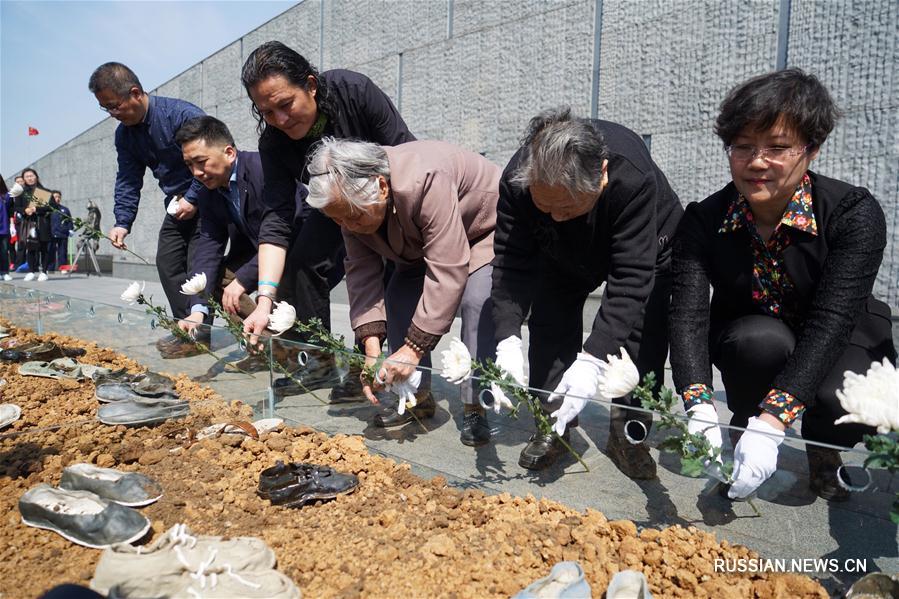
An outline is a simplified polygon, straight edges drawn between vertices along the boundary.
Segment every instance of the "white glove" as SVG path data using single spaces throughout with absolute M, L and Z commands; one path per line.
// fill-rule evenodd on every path
M 19 183 L 15 183 L 8 191 L 8 193 L 11 198 L 15 198 L 21 195 L 24 191 L 23 187 Z
M 689 419 L 688 424 L 688 432 L 691 434 L 701 434 L 707 439 L 712 448 L 720 449 L 722 446 L 722 437 L 719 425 L 718 416 L 714 405 L 706 403 L 701 403 L 694 406 L 688 410 Z
M 166 210 L 169 215 L 176 216 L 180 208 L 179 203 L 181 196 L 175 196 L 169 203 Z
M 421 371 L 416 370 L 406 379 L 390 384 L 385 387 L 386 391 L 391 391 L 400 397 L 397 407 L 398 414 L 403 415 L 407 407 L 411 408 L 417 406 L 417 400 L 415 396 L 421 381 Z
M 511 376 L 519 384 L 525 387 L 526 381 L 524 374 L 524 360 L 521 337 L 511 336 L 498 343 L 496 353 L 496 364 L 504 374 Z M 493 382 L 490 386 L 490 392 L 494 399 L 493 408 L 498 415 L 504 406 L 510 410 L 514 407 L 512 403 L 507 397 L 499 385 Z
M 748 422 L 747 429 L 738 442 L 734 452 L 734 479 L 728 492 L 729 499 L 744 499 L 753 492 L 776 471 L 779 445 L 783 442 L 785 434 L 757 417 L 751 417 Z
M 559 398 L 565 397 L 560 408 L 549 416 L 557 419 L 553 426 L 554 431 L 560 436 L 564 433 L 567 426 L 584 408 L 588 399 L 596 395 L 602 373 L 603 362 L 597 358 L 585 352 L 579 352 L 576 360 L 565 372 L 560 383 L 549 397 L 547 402 L 552 402 Z

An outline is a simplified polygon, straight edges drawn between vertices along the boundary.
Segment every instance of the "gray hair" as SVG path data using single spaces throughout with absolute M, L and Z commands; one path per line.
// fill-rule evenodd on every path
M 389 165 L 386 152 L 378 145 L 373 143 L 324 137 L 311 157 L 308 165 L 309 179 L 307 203 L 314 208 L 323 209 L 340 197 L 355 207 L 360 208 L 377 203 L 379 192 L 378 175 L 383 176 L 389 180 L 390 174 Z
M 591 120 L 572 116 L 570 107 L 564 106 L 546 110 L 531 119 L 522 143 L 528 150 L 518 169 L 512 174 L 512 183 L 524 189 L 536 181 L 551 186 L 561 186 L 573 193 L 597 193 L 601 187 L 603 162 L 608 158 L 609 152 L 602 134 Z

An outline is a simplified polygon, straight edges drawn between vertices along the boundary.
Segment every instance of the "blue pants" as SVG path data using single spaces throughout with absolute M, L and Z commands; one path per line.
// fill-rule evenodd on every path
M 68 255 L 67 251 L 68 247 L 68 238 L 59 238 L 53 237 L 50 242 L 48 260 L 48 270 L 54 271 L 59 269 L 59 267 L 68 264 Z

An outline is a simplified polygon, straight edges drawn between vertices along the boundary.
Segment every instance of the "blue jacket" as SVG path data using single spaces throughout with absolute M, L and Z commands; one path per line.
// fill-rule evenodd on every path
M 70 233 L 73 229 L 73 224 L 71 218 L 71 211 L 65 206 L 60 204 L 55 206 L 55 211 L 50 213 L 50 222 L 51 236 L 54 238 L 68 238 Z
M 174 141 L 175 133 L 187 120 L 205 114 L 200 108 L 186 101 L 158 96 L 150 96 L 147 114 L 143 122 L 132 126 L 119 125 L 115 133 L 115 145 L 118 156 L 118 171 L 116 176 L 114 206 L 115 225 L 130 230 L 137 214 L 145 171 L 149 167 L 166 196 L 163 210 L 172 197 L 179 194 L 193 204 L 204 187 L 199 181 L 194 180 L 189 170 L 184 163 L 180 147 Z
M 11 234 L 9 228 L 12 204 L 12 200 L 6 192 L 0 198 L 0 236 Z
M 220 280 L 226 245 L 230 240 L 230 248 L 227 260 L 231 268 L 240 263 L 235 272 L 237 280 L 251 293 L 256 290 L 258 278 L 258 255 L 259 233 L 265 206 L 263 202 L 264 180 L 260 157 L 257 152 L 238 151 L 237 178 L 240 201 L 240 212 L 243 222 L 238 225 L 233 222 L 227 205 L 228 199 L 218 190 L 209 190 L 204 187 L 198 198 L 198 225 L 193 243 L 193 256 L 188 274 L 205 273 L 207 278 L 206 298 L 210 296 Z M 305 185 L 298 185 L 295 198 L 295 232 L 299 232 L 302 211 L 307 193 Z

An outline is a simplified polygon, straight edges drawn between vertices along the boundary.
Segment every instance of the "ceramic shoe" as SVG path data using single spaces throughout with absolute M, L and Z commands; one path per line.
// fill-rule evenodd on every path
M 63 471 L 59 485 L 60 489 L 88 491 L 109 500 L 128 507 L 139 507 L 148 505 L 158 500 L 163 494 L 162 488 L 156 480 L 137 472 L 124 472 L 108 468 L 102 468 L 86 463 L 79 463 L 66 467 Z
M 110 425 L 125 425 L 134 426 L 159 423 L 168 420 L 186 416 L 190 412 L 189 402 L 185 401 L 166 398 L 142 398 L 132 398 L 106 404 L 100 406 L 97 414 L 100 422 Z
M 203 568 L 207 571 L 221 571 L 229 567 L 236 572 L 261 572 L 273 569 L 276 562 L 275 555 L 262 539 L 251 537 L 239 537 L 229 538 L 216 536 L 194 535 L 185 524 L 176 524 L 148 546 L 136 547 L 125 544 L 114 545 L 102 553 L 90 584 L 91 588 L 104 594 L 117 585 L 152 574 L 159 577 L 179 576 L 185 572 L 196 572 Z M 139 597 L 159 596 L 151 593 Z
M 633 570 L 624 570 L 616 573 L 610 582 L 606 592 L 606 599 L 652 599 L 652 595 L 649 590 L 648 584 L 644 574 Z
M 275 466 L 261 471 L 257 494 L 275 504 L 290 507 L 301 507 L 307 503 L 317 500 L 333 499 L 340 495 L 352 492 L 359 486 L 358 478 L 354 475 L 337 472 L 326 466 L 304 463 L 285 464 L 278 460 Z
M 21 416 L 21 408 L 15 404 L 3 403 L 5 404 L 0 404 L 0 430 L 8 426 L 18 420 Z
M 140 539 L 150 529 L 150 522 L 137 511 L 102 498 L 88 491 L 75 491 L 55 488 L 42 483 L 23 494 L 18 504 L 23 523 L 35 527 L 50 530 L 79 545 L 95 548 L 105 548 L 117 543 L 129 543 Z
M 227 566 L 219 569 L 202 568 L 194 572 L 184 572 L 178 575 L 136 577 L 118 584 L 109 590 L 108 599 L 145 599 L 149 597 L 166 597 L 172 599 L 193 599 L 199 597 L 206 599 L 301 599 L 301 593 L 292 580 L 275 570 L 259 571 L 239 571 Z
M 555 564 L 552 568 L 549 575 L 534 582 L 515 595 L 512 599 L 588 599 L 592 598 L 590 586 L 585 579 L 583 570 L 577 562 L 565 561 Z

